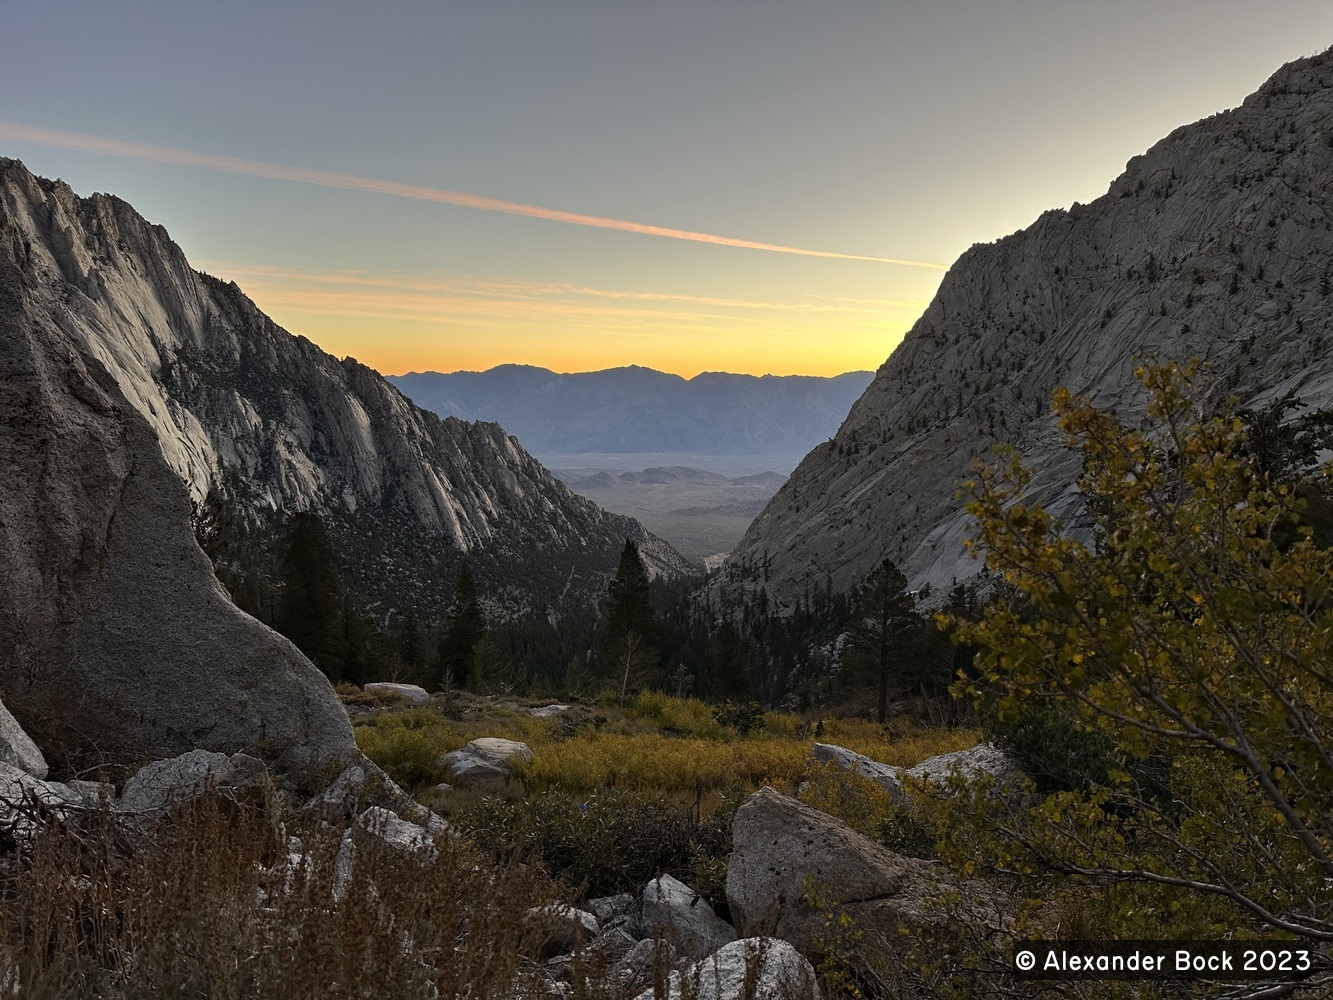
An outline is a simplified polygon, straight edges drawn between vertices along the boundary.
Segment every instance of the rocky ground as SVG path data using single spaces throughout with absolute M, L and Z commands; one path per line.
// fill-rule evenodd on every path
M 444 885 L 476 896 L 476 880 L 513 889 L 496 914 L 475 900 L 458 908 L 451 948 L 459 954 L 504 947 L 513 953 L 490 970 L 468 966 L 479 996 L 522 997 L 676 998 L 817 997 L 839 983 L 883 978 L 887 962 L 909 970 L 923 943 L 991 938 L 1005 930 L 1004 901 L 989 887 L 961 883 L 939 864 L 897 854 L 773 786 L 758 789 L 736 810 L 722 898 L 706 899 L 684 881 L 685 872 L 662 871 L 628 891 L 590 898 L 536 875 L 520 859 L 501 860 L 470 844 L 450 820 L 410 799 L 373 763 L 363 757 L 311 788 L 299 788 L 254 756 L 197 750 L 143 766 L 122 784 L 52 780 L 40 750 L 7 712 L 0 711 L 0 823 L 8 848 L 0 905 L 2 975 L 34 997 L 77 981 L 89 996 L 135 997 L 165 983 L 192 984 L 199 976 L 163 959 L 153 934 L 127 930 L 133 872 L 182 847 L 181 832 L 190 832 L 191 869 L 201 883 L 244 843 L 257 843 L 241 893 L 213 903 L 240 926 L 279 928 L 303 962 L 320 939 L 307 924 L 316 917 L 326 925 L 357 923 L 368 936 L 390 934 L 397 951 L 370 964 L 409 995 L 444 996 L 458 970 L 442 970 L 439 933 L 416 923 L 431 904 L 443 908 Z M 500 737 L 478 737 L 443 759 L 455 794 L 500 786 L 519 777 L 534 755 L 525 743 Z M 23 896 L 24 873 L 50 866 L 52 845 L 63 845 L 74 882 L 55 894 L 73 909 L 45 914 L 70 937 L 41 961 L 22 949 L 32 943 L 32 898 Z M 348 698 L 352 716 L 362 722 L 430 700 L 411 685 L 386 685 Z M 1007 774 L 1002 756 L 984 747 L 916 767 L 912 776 Z M 878 781 L 890 783 L 905 773 L 838 746 L 815 744 L 811 765 L 872 772 Z M 120 957 L 106 961 L 77 915 L 95 898 L 121 916 L 92 936 L 109 934 Z M 241 963 L 214 995 L 269 996 Z M 250 973 L 263 973 L 267 945 L 236 931 L 235 948 L 251 947 Z M 579 706 L 511 705 L 537 718 L 579 717 Z M 200 949 L 199 963 L 207 966 L 210 948 L 186 934 L 178 947 Z M 228 834 L 209 833 L 209 815 L 222 815 Z M 203 915 L 177 913 L 173 921 L 196 921 Z M 359 974 L 340 966 L 343 979 Z

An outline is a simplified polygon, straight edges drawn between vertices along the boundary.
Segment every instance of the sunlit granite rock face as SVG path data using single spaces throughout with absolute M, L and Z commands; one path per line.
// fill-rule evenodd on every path
M 1286 65 L 1238 108 L 1178 129 L 1131 162 L 1105 195 L 1090 204 L 1046 212 L 1028 229 L 967 251 L 948 272 L 934 300 L 853 407 L 832 441 L 811 451 L 750 528 L 715 587 L 723 591 L 766 584 L 770 598 L 789 606 L 810 586 L 849 590 L 887 556 L 903 567 L 912 587 L 946 587 L 980 569 L 961 549 L 969 524 L 956 493 L 975 457 L 988 455 L 995 442 L 1012 442 L 1038 471 L 1029 490 L 1078 529 L 1082 510 L 1072 485 L 1079 469 L 1048 412 L 1053 389 L 1065 385 L 1133 420 L 1144 400 L 1132 373 L 1136 357 L 1155 353 L 1164 359 L 1204 358 L 1211 367 L 1213 395 L 1259 402 L 1293 388 L 1309 405 L 1333 405 L 1333 186 L 1333 56 L 1326 54 Z
M 163 457 L 199 501 L 222 465 L 235 467 L 267 503 L 289 510 L 317 510 L 335 523 L 345 546 L 371 552 L 379 585 L 386 593 L 425 593 L 464 552 L 484 568 L 539 557 L 556 568 L 497 583 L 496 601 L 515 613 L 589 595 L 605 585 L 598 558 L 609 574 L 626 536 L 639 541 L 652 568 L 670 574 L 687 569 L 683 559 L 629 518 L 608 513 L 565 489 L 497 425 L 438 418 L 415 406 L 373 371 L 351 359 L 338 360 L 273 323 L 237 287 L 193 270 L 162 227 L 149 224 L 121 199 L 99 194 L 81 199 L 65 183 L 36 178 L 17 161 L 0 159 L 0 249 L 22 267 L 27 306 L 108 371 L 121 392 L 155 431 Z

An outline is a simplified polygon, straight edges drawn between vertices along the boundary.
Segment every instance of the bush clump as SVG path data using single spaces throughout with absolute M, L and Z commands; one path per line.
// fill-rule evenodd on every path
M 608 788 L 586 796 L 555 789 L 528 800 L 489 797 L 452 816 L 450 821 L 498 857 L 539 859 L 551 875 L 591 897 L 637 891 L 658 874 L 666 871 L 688 881 L 703 895 L 717 894 L 731 843 L 731 822 L 742 795 L 734 793 L 706 817 L 698 804 L 686 806 L 662 796 Z
M 449 721 L 429 708 L 416 708 L 407 711 L 381 714 L 374 725 L 360 726 L 354 730 L 358 747 L 399 785 L 408 789 L 420 789 L 444 781 L 447 773 L 439 760 L 443 754 L 462 747 L 466 742 Z

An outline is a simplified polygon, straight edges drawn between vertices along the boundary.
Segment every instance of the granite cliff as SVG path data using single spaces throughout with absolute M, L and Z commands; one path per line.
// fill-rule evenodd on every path
M 1104 195 L 1090 204 L 1046 212 L 1032 226 L 992 244 L 973 246 L 950 269 L 933 301 L 852 408 L 833 439 L 811 451 L 753 524 L 733 554 L 720 589 L 765 583 L 770 598 L 789 607 L 810 586 L 849 591 L 886 555 L 902 566 L 912 586 L 946 587 L 980 570 L 961 550 L 968 523 L 956 493 L 974 458 L 988 455 L 996 442 L 1013 443 L 1038 472 L 1029 490 L 1077 528 L 1082 508 L 1072 484 L 1079 469 L 1048 412 L 1052 390 L 1065 385 L 1133 420 L 1143 400 L 1132 374 L 1136 357 L 1156 354 L 1164 359 L 1205 358 L 1212 371 L 1212 392 L 1219 402 L 1231 393 L 1256 403 L 1293 389 L 1308 405 L 1333 405 L 1333 188 L 1333 53 L 1285 65 L 1240 107 L 1178 129 L 1130 163 Z
M 636 540 L 655 571 L 674 575 L 689 568 L 683 559 L 629 518 L 611 514 L 570 493 L 496 424 L 442 419 L 415 406 L 372 370 L 349 358 L 338 361 L 304 338 L 287 333 L 256 308 L 238 287 L 194 270 L 163 228 L 148 223 L 127 203 L 110 195 L 77 196 L 65 183 L 37 178 L 15 160 L 0 160 L 0 248 L 24 274 L 26 307 L 102 366 L 155 433 L 163 457 L 198 502 L 223 467 L 238 470 L 251 495 L 275 509 L 316 511 L 327 519 L 352 582 L 386 609 L 410 597 L 424 613 L 438 612 L 452 594 L 453 564 L 465 554 L 499 607 L 513 613 L 559 611 L 559 601 L 599 596 L 626 536 Z

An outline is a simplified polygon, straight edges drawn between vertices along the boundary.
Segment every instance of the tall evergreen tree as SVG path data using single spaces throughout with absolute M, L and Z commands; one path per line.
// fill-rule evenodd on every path
M 864 581 L 853 612 L 849 634 L 849 643 L 855 655 L 872 665 L 877 676 L 877 719 L 882 725 L 886 720 L 890 669 L 896 658 L 900 657 L 913 627 L 920 624 L 920 618 L 915 614 L 913 597 L 906 592 L 907 580 L 890 559 L 885 559 Z
M 322 671 L 334 682 L 343 679 L 345 648 L 340 612 L 341 603 L 334 570 L 332 548 L 322 519 L 316 513 L 302 512 L 292 516 L 287 524 L 284 549 L 280 570 L 282 593 L 278 603 L 275 627 L 288 638 Z
M 617 572 L 608 587 L 607 627 L 603 645 L 603 671 L 616 682 L 622 703 L 632 681 L 651 671 L 657 657 L 657 620 L 651 601 L 651 591 L 647 573 L 637 548 L 631 540 L 626 539 Z
M 342 604 L 342 622 L 345 656 L 344 660 L 343 679 L 358 684 L 383 678 L 389 666 L 390 654 L 386 646 L 386 640 L 377 623 L 360 609 L 350 593 L 344 593 Z
M 713 680 L 711 693 L 717 701 L 746 701 L 750 696 L 750 684 L 746 646 L 734 624 L 728 619 L 715 631 L 710 641 Z
M 422 638 L 420 622 L 415 603 L 409 603 L 395 631 L 395 647 L 403 668 L 408 676 L 417 679 L 421 674 L 425 665 L 425 646 Z
M 476 648 L 483 637 L 487 636 L 488 628 L 478 597 L 475 579 L 468 565 L 465 561 L 459 568 L 454 602 L 448 614 L 438 647 L 435 679 L 435 685 L 442 688 L 447 683 L 455 687 L 467 687 L 472 679 Z

